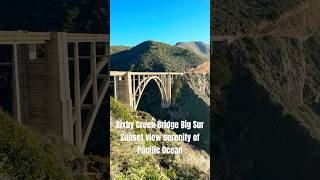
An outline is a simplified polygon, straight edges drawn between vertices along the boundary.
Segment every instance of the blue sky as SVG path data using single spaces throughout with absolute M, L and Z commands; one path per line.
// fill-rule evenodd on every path
M 126 45 L 133 46 L 147 40 L 153 40 L 163 42 L 174 45 L 176 42 L 203 41 L 209 43 L 210 35 L 210 0 L 111 0 L 110 13 L 111 45 Z

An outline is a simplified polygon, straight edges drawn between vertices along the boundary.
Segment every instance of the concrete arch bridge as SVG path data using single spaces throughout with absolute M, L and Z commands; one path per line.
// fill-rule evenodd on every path
M 109 86 L 109 34 L 85 34 L 57 32 L 0 31 L 0 83 L 9 85 L 5 87 L 12 100 L 3 102 L 6 96 L 0 88 L 0 104 L 7 104 L 13 108 L 8 108 L 19 123 L 25 124 L 38 130 L 45 135 L 62 137 L 69 142 L 74 145 L 82 152 L 84 152 L 95 120 L 100 107 L 103 101 Z
M 111 71 L 110 74 L 111 79 L 111 83 L 113 83 L 113 88 L 114 96 L 115 100 L 119 101 L 132 108 L 136 110 L 137 109 L 144 90 L 150 81 L 155 81 L 160 91 L 161 95 L 161 106 L 164 108 L 168 108 L 171 103 L 171 91 L 173 78 L 176 78 L 177 76 L 181 76 L 185 73 L 171 72 L 141 72 L 119 71 Z

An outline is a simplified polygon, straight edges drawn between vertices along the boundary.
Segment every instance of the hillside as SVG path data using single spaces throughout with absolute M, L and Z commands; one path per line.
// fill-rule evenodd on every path
M 111 111 L 110 115 L 111 123 L 111 160 L 110 158 L 111 166 L 111 176 L 117 179 L 162 179 L 166 180 L 173 179 L 201 179 L 205 180 L 209 179 L 209 155 L 205 152 L 196 150 L 189 145 L 179 142 L 152 142 L 152 144 L 145 142 L 126 142 L 124 143 L 120 141 L 120 137 L 121 133 L 145 133 L 143 134 L 152 133 L 160 134 L 164 133 L 169 134 L 175 133 L 169 130 L 161 129 L 149 130 L 151 129 L 143 129 L 121 130 L 115 128 L 115 120 L 118 119 L 130 121 L 151 121 L 151 115 L 143 112 L 134 112 L 126 108 L 125 106 L 111 98 Z M 142 145 L 151 146 L 149 145 L 162 146 L 171 145 L 178 146 L 183 148 L 184 154 L 180 155 L 152 155 L 140 156 L 136 155 L 134 150 L 138 145 Z M 140 115 L 138 116 L 133 116 L 134 113 Z
M 105 179 L 107 176 L 107 160 L 103 158 L 92 156 L 87 157 L 82 155 L 71 145 L 56 137 L 44 137 L 35 131 L 17 123 L 14 119 L 0 109 L 0 179 L 59 179 L 63 180 L 76 179 Z
M 117 53 L 128 50 L 132 47 L 126 46 L 111 46 L 110 49 L 110 53 L 111 55 Z
M 207 61 L 203 63 L 196 67 L 189 70 L 190 73 L 210 73 L 210 61 Z
M 267 0 L 257 0 L 253 1 L 243 0 L 217 0 L 215 1 L 211 0 L 211 28 L 215 34 L 222 35 L 233 35 L 246 34 L 251 31 L 254 26 L 264 21 L 273 21 L 279 19 L 281 15 L 285 12 L 289 11 L 298 6 L 302 4 L 304 0 Z
M 124 51 L 111 55 L 111 70 L 119 70 L 142 71 L 159 71 L 157 72 L 173 71 L 184 72 L 191 68 L 195 67 L 205 61 L 205 58 L 201 57 L 193 52 L 189 50 L 173 46 L 163 43 L 152 41 L 146 41 L 126 51 Z
M 279 19 L 271 22 L 269 21 L 262 21 L 252 28 L 251 33 L 259 34 L 281 35 L 285 36 L 296 35 L 294 36 L 301 35 L 299 36 L 314 34 L 319 34 L 320 30 L 320 13 L 319 9 L 320 5 L 320 1 L 316 0 L 307 0 L 297 7 L 290 10 L 282 14 Z
M 320 175 L 318 169 L 320 165 L 320 113 L 320 63 L 319 59 L 320 37 L 312 37 L 303 43 L 293 38 L 281 38 L 271 37 L 251 38 L 247 37 L 235 41 L 227 48 L 223 54 L 216 54 L 213 74 L 211 92 L 214 98 L 212 106 L 214 125 L 213 138 L 215 159 L 214 170 L 216 174 L 216 179 L 260 180 L 279 179 L 289 179 L 294 180 L 307 179 L 317 179 Z
M 194 41 L 190 42 L 178 42 L 175 46 L 182 48 L 188 49 L 205 58 L 209 58 L 210 56 L 210 46 L 207 44 L 203 42 L 199 41 Z

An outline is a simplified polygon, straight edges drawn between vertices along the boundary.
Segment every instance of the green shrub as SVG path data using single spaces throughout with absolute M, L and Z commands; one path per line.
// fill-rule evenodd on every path
M 152 116 L 148 113 L 140 111 L 138 111 L 136 112 L 138 116 L 136 117 L 134 117 L 130 111 L 126 106 L 110 97 L 110 111 L 111 115 L 124 121 L 129 121 L 134 122 L 138 120 L 139 121 L 150 121 L 152 120 Z M 140 134 L 146 135 L 148 133 L 147 129 L 141 128 L 134 128 L 135 132 L 135 133 Z M 152 141 L 145 141 L 145 146 L 160 146 L 158 142 Z
M 1 176 L 11 177 L 10 179 L 57 179 L 72 179 L 71 171 L 63 165 L 63 161 L 50 145 L 44 143 L 39 135 L 24 127 L 20 125 L 12 118 L 6 113 L 0 109 L 0 172 Z
M 130 121 L 134 121 L 134 119 L 127 107 L 120 103 L 115 100 L 113 99 L 115 98 L 110 97 L 110 112 L 115 118 L 119 118 L 123 120 Z
M 222 88 L 230 83 L 232 79 L 232 76 L 229 63 L 228 63 L 226 58 L 222 55 L 221 55 L 214 57 L 213 65 L 214 69 L 212 73 L 211 72 L 212 85 L 213 83 L 215 87 Z
M 177 179 L 175 170 L 171 167 L 166 171 L 166 175 L 172 180 L 176 180 Z
M 177 78 L 176 80 L 175 78 L 172 86 L 172 102 L 176 102 L 180 100 L 182 93 L 183 83 L 181 78 Z

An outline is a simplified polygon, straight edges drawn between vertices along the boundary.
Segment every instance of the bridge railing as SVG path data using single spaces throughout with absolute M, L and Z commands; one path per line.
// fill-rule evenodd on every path
M 51 39 L 51 34 L 53 33 L 47 32 L 38 32 L 18 31 L 0 31 L 0 44 L 42 44 Z M 65 33 L 67 42 L 105 42 L 109 39 L 109 35 L 107 34 L 92 34 L 72 33 Z
M 51 39 L 50 34 L 49 32 L 35 32 L 17 31 L 0 31 L 0 44 L 39 44 L 46 43 L 44 42 Z
M 185 73 L 177 72 L 141 72 L 125 71 L 110 71 L 110 76 L 122 76 L 129 73 L 131 75 L 182 75 Z

